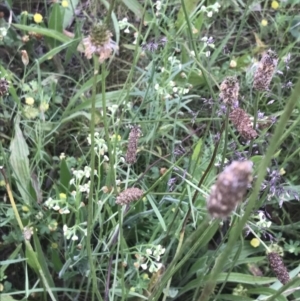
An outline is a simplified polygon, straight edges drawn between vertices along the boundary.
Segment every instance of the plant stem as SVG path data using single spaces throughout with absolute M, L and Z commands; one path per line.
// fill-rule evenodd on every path
M 230 108 L 228 105 L 227 108 L 225 120 L 225 138 L 223 150 L 222 159 L 221 163 L 220 170 L 223 170 L 225 160 L 226 156 L 228 141 L 228 134 L 229 128 L 228 130 L 229 120 Z M 220 138 L 221 140 L 221 135 Z
M 92 301 L 94 300 L 94 292 L 97 296 L 97 299 L 101 301 L 103 300 L 99 292 L 97 284 L 97 277 L 93 257 L 92 243 L 91 240 L 93 228 L 93 222 L 94 212 L 93 208 L 94 202 L 93 198 L 94 178 L 93 174 L 95 169 L 95 136 L 94 138 L 95 132 L 95 115 L 96 111 L 95 107 L 96 99 L 96 90 L 97 78 L 99 66 L 98 58 L 94 56 L 94 80 L 92 90 L 92 95 L 91 118 L 90 128 L 91 142 L 91 160 L 90 165 L 92 173 L 90 180 L 90 191 L 88 201 L 88 214 L 87 233 L 86 246 L 89 263 L 90 271 L 90 275 L 92 279 L 92 288 L 93 286 L 92 293 L 93 291 L 92 297 Z

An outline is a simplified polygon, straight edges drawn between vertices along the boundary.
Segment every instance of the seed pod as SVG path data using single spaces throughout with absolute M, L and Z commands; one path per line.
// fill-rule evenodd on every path
M 1 78 L 0 81 L 0 96 L 4 96 L 3 95 L 7 94 L 9 86 L 9 85 L 8 81 L 4 78 Z
M 271 252 L 267 254 L 267 255 L 270 265 L 270 266 L 272 270 L 275 274 L 278 280 L 283 284 L 285 284 L 289 282 L 290 278 L 288 271 L 283 262 L 282 258 L 278 253 L 274 252 Z
M 269 86 L 273 76 L 276 67 L 278 62 L 278 58 L 276 53 L 270 49 L 264 53 L 260 61 L 257 69 L 254 75 L 254 77 L 253 88 L 257 90 L 263 91 L 267 91 L 269 90 Z
M 227 105 L 232 106 L 237 104 L 238 103 L 239 89 L 239 83 L 236 77 L 233 77 L 229 76 L 224 79 L 220 86 L 220 90 L 221 92 L 219 95 L 222 101 Z
M 142 190 L 138 188 L 132 187 L 133 188 L 129 188 L 120 193 L 118 197 L 116 199 L 116 204 L 123 205 L 125 205 L 137 200 L 140 199 L 143 194 L 143 192 Z
M 226 218 L 235 208 L 242 201 L 248 187 L 248 186 L 252 180 L 252 161 L 233 161 L 230 165 L 226 167 L 222 173 L 220 173 L 216 182 L 211 188 L 210 196 L 208 198 L 207 203 L 207 207 L 209 212 L 212 217 L 221 218 Z
M 257 133 L 253 128 L 252 125 L 250 118 L 246 112 L 242 109 L 240 108 L 236 108 L 231 111 L 229 118 L 232 122 L 242 137 L 246 139 L 247 140 L 252 140 L 256 138 L 258 134 Z
M 126 163 L 131 164 L 135 163 L 137 159 L 136 156 L 138 145 L 138 140 L 141 135 L 141 130 L 139 126 L 133 126 L 131 129 L 129 136 L 128 142 L 128 146 L 126 155 L 125 159 Z

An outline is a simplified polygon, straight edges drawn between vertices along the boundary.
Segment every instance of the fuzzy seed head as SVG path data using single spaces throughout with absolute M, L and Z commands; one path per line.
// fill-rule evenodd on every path
M 260 61 L 257 69 L 254 75 L 254 79 L 253 88 L 257 90 L 263 91 L 267 91 L 269 90 L 269 86 L 273 76 L 276 67 L 278 63 L 278 58 L 276 53 L 270 49 L 264 53 Z
M 92 59 L 93 54 L 99 56 L 99 62 L 102 63 L 107 59 L 111 57 L 112 53 L 118 51 L 118 47 L 116 43 L 111 39 L 112 33 L 108 30 L 107 30 L 106 26 L 101 24 L 97 24 L 95 25 L 94 25 L 89 36 L 83 39 L 82 43 L 84 48 L 85 55 L 88 59 Z
M 118 197 L 116 199 L 116 204 L 123 205 L 125 205 L 137 200 L 141 198 L 143 194 L 143 192 L 141 189 L 132 187 L 134 188 L 129 188 L 120 193 Z
M 141 130 L 139 126 L 133 126 L 129 134 L 128 145 L 127 151 L 125 159 L 126 163 L 131 164 L 135 163 L 137 159 L 136 156 L 138 145 L 138 140 L 141 135 Z
M 255 139 L 258 135 L 256 131 L 253 129 L 252 124 L 250 118 L 246 112 L 242 109 L 240 108 L 236 108 L 231 111 L 229 118 L 240 134 L 243 138 L 247 140 L 251 140 Z
M 100 47 L 109 42 L 110 38 L 111 38 L 111 34 L 110 32 L 105 25 L 99 24 L 97 24 L 93 26 L 90 34 L 91 40 L 92 43 L 96 46 L 100 46 Z
M 224 79 L 220 86 L 220 91 L 221 93 L 219 95 L 221 99 L 225 104 L 230 106 L 234 105 L 238 102 L 239 90 L 239 83 L 236 77 L 233 77 L 229 76 Z
M 285 266 L 281 256 L 277 253 L 275 252 L 271 252 L 267 254 L 267 256 L 269 261 L 270 267 L 273 271 L 278 279 L 282 284 L 285 284 L 289 282 L 290 278 L 287 268 Z
M 0 97 L 7 94 L 9 86 L 9 85 L 8 81 L 4 78 L 1 78 L 0 81 Z
M 248 186 L 252 180 L 252 161 L 233 161 L 230 165 L 226 167 L 222 173 L 220 173 L 216 182 L 211 188 L 210 196 L 208 198 L 207 203 L 208 211 L 212 217 L 221 218 L 226 218 L 235 208 L 242 201 L 245 194 Z

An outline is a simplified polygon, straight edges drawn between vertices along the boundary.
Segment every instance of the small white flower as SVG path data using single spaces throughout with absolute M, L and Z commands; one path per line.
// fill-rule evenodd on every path
M 75 233 L 72 237 L 73 242 L 74 241 L 77 241 L 78 239 L 78 237 Z
M 148 255 L 152 255 L 152 251 L 149 247 L 147 250 L 146 248 L 146 254 Z
M 195 57 L 195 52 L 193 51 L 191 51 L 190 54 L 191 57 Z
M 91 173 L 91 169 L 90 166 L 85 166 L 84 169 L 84 174 L 86 178 L 89 178 Z
M 147 268 L 147 264 L 145 263 L 146 264 L 141 264 L 141 268 L 144 270 L 148 269 Z
M 174 93 L 177 93 L 178 89 L 178 87 L 173 87 L 173 89 L 172 89 Z
M 207 42 L 208 38 L 206 36 L 200 39 L 202 40 L 200 41 Z
M 210 10 L 207 14 L 207 17 L 211 18 L 213 16 L 213 12 L 211 11 Z
M 57 203 L 54 207 L 53 205 L 53 210 L 57 211 L 61 208 L 60 207 Z
M 206 57 L 210 57 L 211 52 L 209 51 L 208 51 L 205 53 Z
M 149 272 L 152 273 L 157 271 L 157 269 L 154 264 L 151 264 L 150 269 L 149 267 Z
M 64 234 L 68 231 L 68 227 L 65 223 L 63 226 L 63 230 Z
M 123 31 L 126 33 L 130 33 L 129 27 L 128 27 Z

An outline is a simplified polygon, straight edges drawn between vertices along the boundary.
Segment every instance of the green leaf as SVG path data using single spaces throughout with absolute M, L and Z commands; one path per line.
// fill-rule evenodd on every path
M 190 17 L 194 10 L 195 10 L 197 6 L 200 1 L 198 0 L 187 0 L 183 1 L 183 3 L 185 6 L 186 12 L 189 17 Z M 177 28 L 179 29 L 182 25 L 186 22 L 185 17 L 184 11 L 182 5 L 177 15 L 177 19 L 175 23 Z
M 192 156 L 192 161 L 195 162 L 196 162 L 199 164 L 200 164 L 200 161 L 199 161 L 197 162 L 202 146 L 202 139 L 200 139 L 197 143 L 194 149 Z
M 266 296 L 270 297 L 276 293 L 277 291 L 274 289 L 268 287 L 264 287 L 263 286 L 255 288 L 251 289 L 248 289 L 249 294 L 261 295 L 256 299 L 259 300 L 266 300 Z M 282 294 L 281 296 L 279 296 L 274 300 L 281 301 L 287 301 L 286 296 L 285 298 Z
M 219 300 L 223 300 L 238 301 L 242 301 L 240 300 L 247 301 L 253 301 L 253 299 L 249 297 L 243 296 L 238 296 L 230 294 L 222 294 L 218 297 L 220 297 Z
M 9 295 L 5 295 L 3 296 L 2 296 L 0 300 L 3 301 L 19 301 L 15 299 Z
M 67 28 L 70 24 L 75 15 L 75 9 L 77 6 L 79 2 L 79 0 L 69 0 L 69 6 L 67 7 L 62 7 L 62 8 L 64 11 L 63 23 L 62 24 L 63 29 Z
M 38 237 L 36 233 L 34 233 L 33 236 L 34 244 L 38 260 L 45 277 L 48 285 L 51 288 L 55 288 L 55 285 L 52 277 L 49 271 L 41 245 Z M 55 290 L 53 290 L 52 293 L 58 301 L 57 295 Z
M 30 177 L 29 158 L 28 160 L 29 151 L 28 146 L 25 139 L 19 126 L 19 119 L 17 116 L 15 123 L 15 133 L 14 137 L 11 142 L 10 147 L 11 154 L 10 157 L 10 163 L 13 170 L 13 175 L 16 180 L 18 189 L 22 197 L 24 202 L 29 205 L 30 201 L 29 195 L 30 197 L 29 189 Z
M 51 37 L 61 42 L 66 43 L 64 42 L 69 42 L 71 39 L 67 36 L 55 30 L 44 28 L 39 27 L 31 26 L 16 24 L 12 24 L 15 28 L 26 31 L 38 33 L 44 36 Z
M 72 176 L 67 165 L 66 160 L 61 160 L 60 165 L 60 188 L 61 192 L 66 193 L 68 192 L 68 189 L 70 181 L 72 177 Z
M 145 12 L 143 6 L 136 0 L 122 0 L 123 4 L 127 6 L 127 8 L 133 12 L 137 17 L 141 19 L 144 18 L 145 21 L 149 21 L 152 19 L 149 13 Z
M 26 246 L 25 255 L 26 253 L 27 261 L 28 265 L 37 273 L 38 273 L 38 266 L 37 266 L 35 258 L 36 258 L 37 254 L 31 249 Z
M 56 3 L 55 2 L 52 6 L 49 18 L 48 25 L 49 29 L 54 30 L 60 33 L 64 32 L 63 31 L 63 17 L 64 11 L 62 11 L 62 8 L 60 4 Z M 46 40 L 52 49 L 53 48 L 57 47 L 59 44 L 57 39 L 50 37 L 46 37 Z

